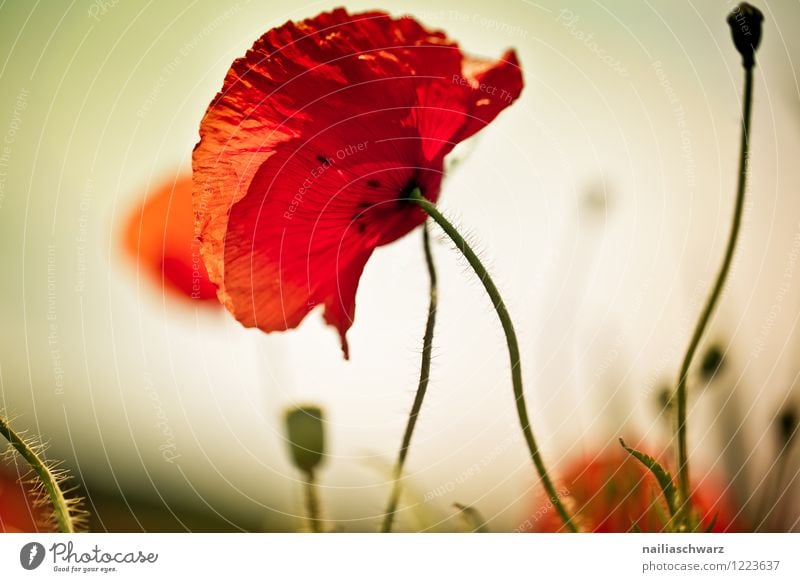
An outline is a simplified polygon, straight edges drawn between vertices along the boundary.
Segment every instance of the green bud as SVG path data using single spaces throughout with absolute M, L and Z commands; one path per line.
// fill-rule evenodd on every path
M 324 422 L 322 410 L 315 406 L 302 406 L 287 410 L 285 417 L 288 444 L 293 464 L 302 471 L 309 473 L 322 462 L 325 452 Z

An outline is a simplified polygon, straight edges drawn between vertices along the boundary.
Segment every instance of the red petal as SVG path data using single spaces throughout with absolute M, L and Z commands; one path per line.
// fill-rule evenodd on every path
M 459 141 L 468 138 L 489 123 L 504 109 L 519 97 L 523 88 L 523 84 L 518 60 L 514 51 L 509 49 L 501 58 L 499 62 L 472 59 L 465 63 L 465 77 L 468 78 L 473 89 L 470 114 L 471 118 L 464 126 L 458 137 Z
M 193 159 L 195 186 L 194 204 L 202 240 L 202 249 L 211 279 L 222 287 L 221 298 L 242 324 L 270 331 L 294 328 L 315 305 L 325 305 L 325 319 L 339 330 L 346 348 L 345 333 L 352 323 L 358 279 L 374 248 L 397 239 L 425 221 L 424 213 L 403 199 L 416 186 L 433 202 L 438 198 L 444 158 L 458 142 L 479 130 L 520 94 L 523 79 L 512 52 L 501 62 L 465 60 L 458 46 L 441 33 L 428 31 L 411 18 L 394 19 L 380 12 L 350 15 L 341 8 L 300 23 L 288 23 L 261 36 L 244 58 L 234 62 L 221 91 L 206 113 Z M 495 84 L 499 100 L 486 88 L 489 82 Z

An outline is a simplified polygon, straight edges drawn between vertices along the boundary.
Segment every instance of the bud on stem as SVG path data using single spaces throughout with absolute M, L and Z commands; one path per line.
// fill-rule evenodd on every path
M 731 28 L 732 39 L 737 50 L 742 56 L 742 60 L 744 68 L 752 68 L 755 64 L 755 53 L 761 40 L 763 15 L 760 10 L 747 3 L 743 2 L 734 8 L 726 20 Z
M 323 419 L 323 414 L 321 408 L 314 406 L 296 407 L 288 411 L 285 417 L 288 443 L 291 456 L 294 466 L 306 473 L 311 473 L 323 460 L 325 452 L 325 445 Z

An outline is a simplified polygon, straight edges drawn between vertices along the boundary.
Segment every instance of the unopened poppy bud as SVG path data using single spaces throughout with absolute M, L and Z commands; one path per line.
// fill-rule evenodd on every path
M 702 360 L 700 370 L 703 380 L 707 382 L 711 381 L 719 371 L 723 368 L 725 361 L 725 357 L 721 347 L 715 344 L 708 348 Z
M 762 30 L 763 13 L 749 3 L 743 2 L 733 9 L 726 20 L 731 28 L 732 37 L 735 47 L 742 56 L 744 68 L 749 68 L 755 65 L 754 54 L 760 43 Z
M 322 410 L 315 406 L 302 406 L 288 410 L 285 416 L 287 435 L 292 461 L 297 468 L 308 474 L 322 462 L 325 452 L 325 442 Z
M 669 412 L 672 408 L 672 390 L 670 386 L 665 386 L 661 388 L 657 394 L 657 400 L 660 412 Z
M 777 420 L 778 429 L 782 447 L 788 447 L 793 441 L 797 433 L 798 425 L 797 412 L 791 407 L 787 407 L 779 416 Z

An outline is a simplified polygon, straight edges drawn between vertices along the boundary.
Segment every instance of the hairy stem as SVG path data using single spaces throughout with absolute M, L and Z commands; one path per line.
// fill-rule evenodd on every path
M 498 290 L 485 267 L 466 241 L 457 230 L 438 210 L 435 205 L 423 197 L 419 189 L 415 189 L 411 196 L 411 200 L 416 203 L 441 227 L 462 253 L 482 283 L 493 304 L 505 334 L 511 366 L 512 382 L 518 417 L 531 458 L 546 491 L 567 529 L 572 532 L 578 532 L 577 528 L 563 503 L 550 478 L 534 437 L 525 402 L 522 379 L 520 357 L 518 343 L 510 316 Z
M 423 241 L 424 253 L 430 282 L 428 315 L 423 340 L 422 356 L 418 386 L 415 398 L 410 412 L 393 473 L 393 485 L 390 498 L 380 532 L 387 533 L 391 531 L 394 518 L 401 491 L 401 477 L 413 434 L 427 389 L 430 373 L 433 337 L 436 317 L 437 303 L 437 277 L 429 240 L 429 231 L 426 225 L 423 231 Z
M 679 505 L 679 512 L 685 517 L 690 497 L 690 483 L 687 438 L 687 381 L 690 368 L 704 332 L 710 320 L 728 276 L 741 225 L 744 203 L 749 152 L 750 125 L 752 105 L 753 75 L 753 65 L 745 66 L 744 92 L 738 182 L 732 225 L 724 257 L 715 283 L 710 292 L 703 310 L 698 320 L 681 366 L 676 392 L 677 410 L 677 422 L 676 433 L 678 442 L 677 453 Z
M 59 530 L 64 533 L 74 533 L 76 530 L 71 516 L 68 502 L 59 485 L 57 478 L 34 450 L 20 435 L 13 430 L 4 418 L 0 416 L 0 432 L 32 468 L 41 482 L 53 506 L 54 512 Z

